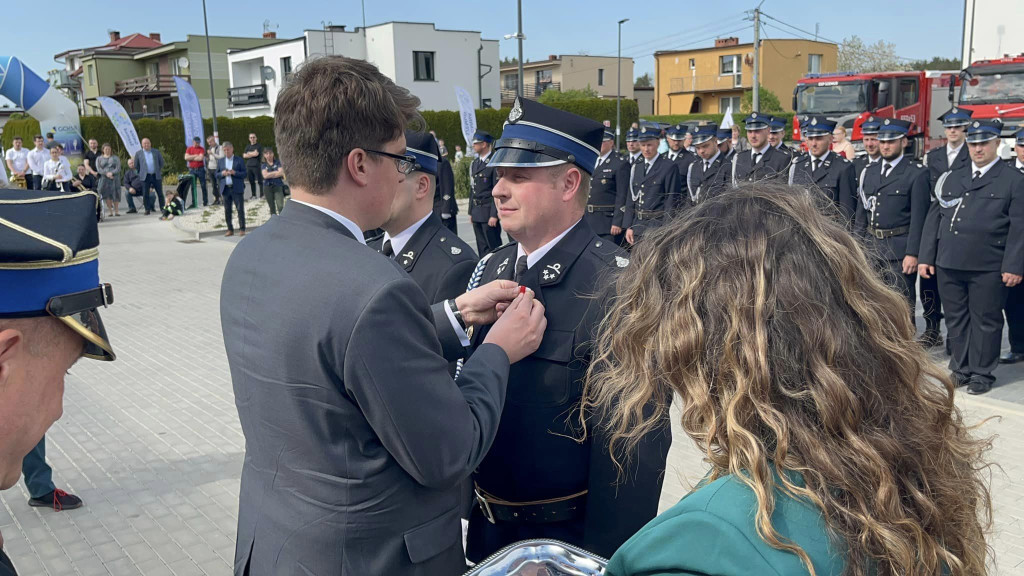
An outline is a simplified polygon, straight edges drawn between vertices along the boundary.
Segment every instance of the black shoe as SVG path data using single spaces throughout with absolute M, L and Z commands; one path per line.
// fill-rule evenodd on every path
M 135 209 L 131 209 L 126 212 L 128 214 L 133 214 L 139 212 Z
M 204 202 L 203 205 L 203 207 L 208 207 L 209 204 L 206 202 Z
M 992 386 L 992 382 L 986 379 L 976 378 L 971 378 L 969 383 L 967 393 L 973 395 L 978 395 L 988 393 Z
M 1013 351 L 1002 354 L 999 359 L 1000 364 L 1014 364 L 1019 362 L 1024 361 L 1024 353 L 1020 352 L 1011 352 Z
M 59 489 L 57 489 L 42 497 L 29 499 L 28 504 L 34 507 L 52 507 L 54 511 L 73 510 L 83 506 L 83 501 L 78 497 Z
M 213 203 L 214 207 L 215 206 L 221 205 L 221 203 L 219 199 L 215 200 Z
M 149 215 L 151 214 L 151 210 L 146 210 L 144 213 L 144 215 Z
M 926 348 L 932 348 L 940 346 L 943 344 L 941 333 L 938 329 L 928 329 L 919 337 L 918 341 Z
M 971 380 L 969 376 L 955 372 L 951 373 L 951 377 L 956 387 L 960 387 L 970 384 Z

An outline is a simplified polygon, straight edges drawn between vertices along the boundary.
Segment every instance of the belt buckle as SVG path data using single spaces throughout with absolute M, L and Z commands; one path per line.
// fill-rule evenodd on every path
M 879 229 L 875 229 L 873 233 L 873 234 L 876 238 L 877 239 L 882 240 L 880 239 L 885 239 L 884 230 Z
M 474 493 L 478 504 L 486 520 L 492 524 L 496 524 L 495 518 L 487 500 L 481 493 L 478 488 L 474 488 Z
M 594 211 L 594 206 L 588 204 L 587 207 L 587 212 L 589 213 L 593 213 Z

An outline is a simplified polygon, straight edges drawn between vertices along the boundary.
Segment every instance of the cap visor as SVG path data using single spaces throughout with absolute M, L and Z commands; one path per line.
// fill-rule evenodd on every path
M 560 165 L 568 162 L 536 151 L 515 148 L 499 148 L 494 151 L 487 166 L 502 167 L 544 167 Z
M 900 133 L 884 132 L 880 132 L 876 134 L 879 141 L 893 141 L 907 136 L 908 135 Z
M 56 317 L 85 339 L 85 346 L 83 350 L 83 356 L 92 359 L 104 361 L 113 361 L 116 357 L 109 342 L 105 329 L 98 310 L 94 308 L 66 316 L 58 316 Z
M 968 143 L 980 143 L 985 142 L 999 138 L 999 136 L 995 134 L 987 132 L 982 133 L 978 133 L 972 134 L 967 135 L 965 141 Z

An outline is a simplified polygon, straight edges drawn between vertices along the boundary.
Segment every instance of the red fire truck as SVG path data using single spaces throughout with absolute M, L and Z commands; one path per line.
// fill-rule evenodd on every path
M 793 134 L 795 142 L 800 140 L 799 117 L 806 114 L 824 115 L 846 128 L 848 137 L 858 152 L 863 152 L 861 125 L 868 116 L 880 118 L 894 117 L 913 122 L 914 126 L 909 134 L 911 154 L 918 159 L 928 150 L 944 143 L 942 124 L 935 118 L 949 106 L 949 92 L 955 90 L 958 74 L 954 71 L 908 71 L 902 72 L 864 73 L 848 72 L 825 74 L 810 74 L 798 81 L 793 96 L 793 108 L 797 114 L 794 118 Z
M 1003 122 L 1002 140 L 999 152 L 1001 156 L 1007 158 L 1013 155 L 1014 140 L 1013 135 L 1024 123 L 1024 53 L 1019 56 L 977 61 L 966 68 L 960 75 L 961 83 L 959 98 L 959 107 L 972 110 L 974 119 L 992 119 L 997 118 Z

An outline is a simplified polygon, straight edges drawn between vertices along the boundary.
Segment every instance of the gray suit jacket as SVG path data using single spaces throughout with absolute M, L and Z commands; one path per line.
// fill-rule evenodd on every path
M 461 538 L 459 486 L 484 457 L 496 433 L 503 406 L 509 369 L 507 354 L 494 344 L 476 350 L 456 383 L 449 377 L 447 362 L 465 353 L 440 304 L 431 309 L 418 285 L 393 261 L 358 243 L 343 225 L 326 213 L 289 201 L 281 215 L 260 227 L 236 247 L 226 267 L 221 290 L 222 327 L 246 449 L 241 481 L 235 573 L 256 576 L 275 574 L 362 575 L 379 574 L 458 574 L 465 570 Z
M 164 167 L 164 159 L 159 149 L 151 148 L 153 158 L 153 162 L 155 165 L 153 172 L 159 180 L 162 176 L 162 171 Z M 141 149 L 134 155 L 134 161 L 136 169 L 145 180 L 146 171 L 145 152 Z M 161 197 L 160 202 L 164 201 Z

